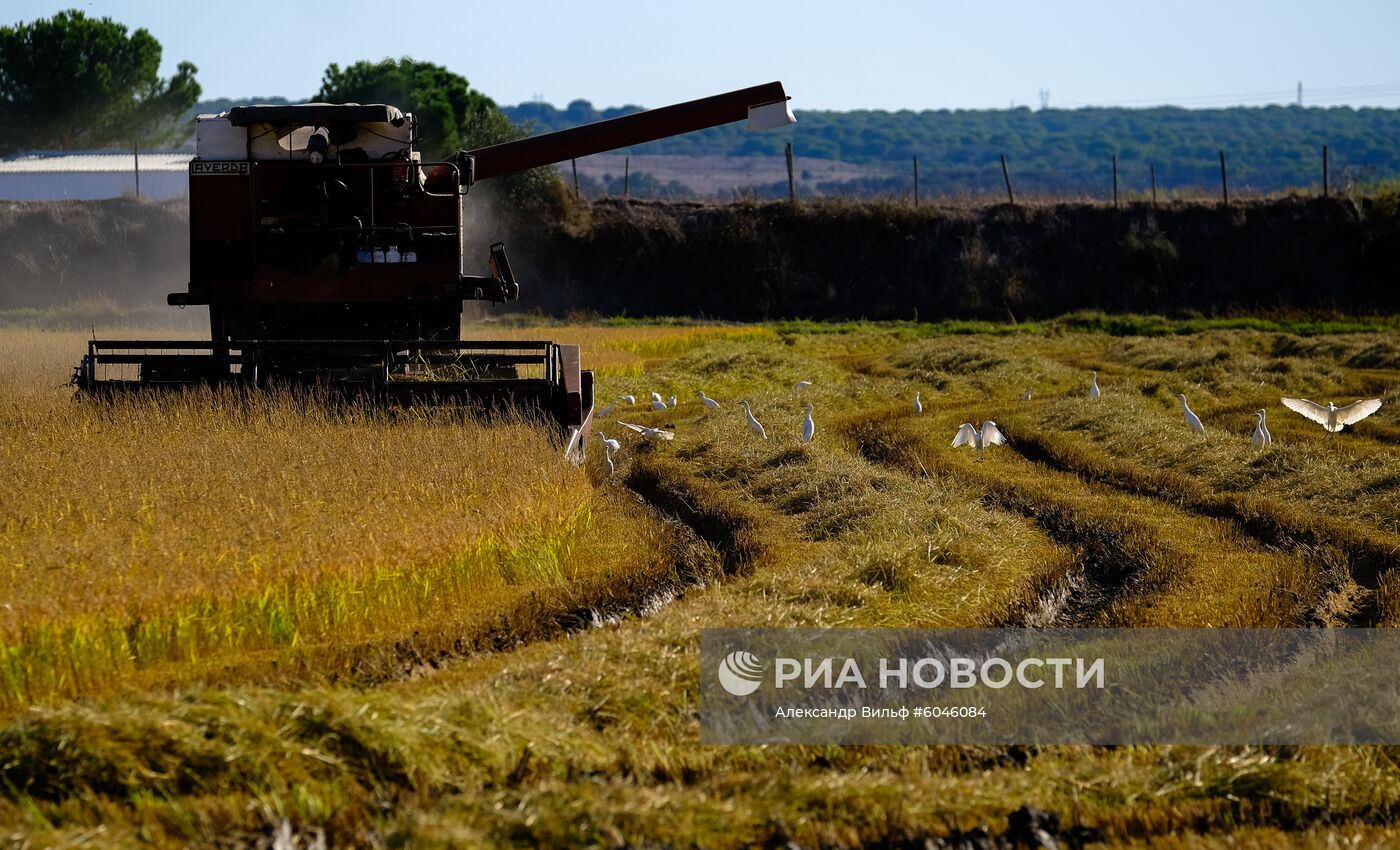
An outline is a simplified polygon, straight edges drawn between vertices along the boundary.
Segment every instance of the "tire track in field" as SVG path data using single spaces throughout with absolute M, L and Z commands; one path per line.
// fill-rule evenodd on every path
M 1010 615 L 1001 625 L 1070 626 L 1091 624 L 1116 599 L 1127 592 L 1130 580 L 1146 571 L 1146 564 L 1123 550 L 1121 536 L 1114 534 L 1084 535 L 1075 532 L 1080 524 L 1064 504 L 1034 503 L 1023 490 L 1008 480 L 979 475 L 957 465 L 937 462 L 925 442 L 901 426 L 899 420 L 886 413 L 855 418 L 840 427 L 865 460 L 910 476 L 946 475 L 987 489 L 984 502 L 995 509 L 1006 510 L 1029 519 L 1057 543 L 1068 547 L 1074 554 L 1074 567 L 1052 585 L 1037 588 L 1036 603 Z
M 1198 554 L 1204 551 L 1280 574 L 1306 569 L 1233 533 L 1228 524 L 1188 513 L 1167 502 L 1086 481 L 1071 471 L 1059 470 L 1013 453 L 1003 455 L 992 465 L 936 450 L 929 438 L 913 433 L 911 425 L 886 413 L 856 417 L 842 428 L 863 458 L 910 475 L 945 475 L 983 490 L 986 505 L 1020 514 L 1035 523 L 1053 540 L 1075 552 L 1076 567 L 1055 586 L 1040 588 L 1038 603 L 1016 614 L 1016 624 L 1071 626 L 1100 625 L 1194 625 L 1155 613 L 1176 606 L 1182 595 L 1203 582 L 1225 602 L 1239 604 L 1235 622 L 1229 621 L 1231 603 L 1214 613 L 1207 607 L 1193 613 L 1199 624 L 1298 625 L 1311 619 L 1315 602 L 1297 589 L 1215 583 Z M 1016 458 L 1013 470 L 1004 465 L 1007 458 Z
M 1382 616 L 1376 592 L 1386 574 L 1400 566 L 1400 536 L 1376 530 L 1364 535 L 1330 518 L 1305 517 L 1272 499 L 1249 499 L 1236 495 L 1214 493 L 1198 482 L 1160 470 L 1146 474 L 1107 455 L 1089 459 L 1087 450 L 1078 447 L 1077 456 L 1028 429 L 1011 446 L 1025 460 L 1133 496 L 1148 496 L 1201 517 L 1228 522 L 1242 534 L 1265 546 L 1302 558 L 1329 561 L 1366 592 L 1359 598 L 1341 598 L 1332 601 L 1351 610 L 1340 615 L 1340 626 L 1365 627 L 1377 625 Z M 1329 592 L 1346 595 L 1346 588 L 1334 587 Z

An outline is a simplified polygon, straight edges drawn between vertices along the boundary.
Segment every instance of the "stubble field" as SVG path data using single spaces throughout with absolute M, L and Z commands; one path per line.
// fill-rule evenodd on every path
M 698 744 L 698 629 L 707 626 L 1392 626 L 1400 624 L 1400 329 L 1386 321 L 1325 327 L 1082 321 L 1030 326 L 605 324 L 492 327 L 489 333 L 582 343 L 604 400 L 628 392 L 641 397 L 594 426 L 624 444 L 608 480 L 597 443 L 584 470 L 565 466 L 548 434 L 524 421 L 491 427 L 428 411 L 388 416 L 276 396 L 249 400 L 203 393 L 106 407 L 72 402 L 60 385 L 81 347 L 80 334 L 0 333 L 0 763 L 0 834 L 19 844 L 250 843 L 290 829 L 294 841 L 425 846 L 902 846 L 1008 828 L 1008 816 L 1022 805 L 1059 814 L 1058 841 L 1154 846 L 1383 846 L 1400 840 L 1397 753 L 1389 748 L 1011 747 L 703 747 Z M 1328 400 L 1382 397 L 1382 411 L 1336 437 L 1278 405 L 1282 394 Z M 959 423 L 992 418 L 1011 439 L 982 458 L 948 446 Z M 675 442 L 645 447 L 615 419 L 675 428 Z M 1267 408 L 1275 446 L 1251 449 L 1252 412 Z M 1206 422 L 1206 437 L 1192 436 L 1179 416 L 1179 391 Z M 736 402 L 749 398 L 770 439 L 752 436 Z M 805 401 L 815 404 L 816 441 L 798 441 Z M 675 411 L 646 410 L 650 390 L 682 400 Z M 1087 399 L 1089 370 L 1098 370 L 1104 397 Z M 699 388 L 724 405 L 706 413 Z

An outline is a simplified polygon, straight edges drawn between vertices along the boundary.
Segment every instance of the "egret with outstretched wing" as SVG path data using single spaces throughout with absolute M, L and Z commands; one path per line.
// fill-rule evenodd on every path
M 1353 425 L 1378 411 L 1383 404 L 1380 399 L 1359 400 L 1339 408 L 1331 401 L 1325 406 L 1307 399 L 1281 398 L 1282 403 L 1291 410 L 1323 426 L 1328 432 L 1335 433 L 1342 431 L 1346 425 Z
M 619 421 L 617 424 L 628 428 L 640 434 L 647 442 L 662 441 L 669 441 L 674 439 L 674 432 Z
M 979 448 L 985 449 L 987 447 L 993 445 L 1003 445 L 1007 442 L 1007 438 L 999 429 L 996 423 L 991 420 L 986 420 L 982 425 L 980 436 L 981 437 Z
M 954 448 L 967 445 L 980 452 L 993 445 L 1004 445 L 1008 440 L 993 420 L 987 420 L 982 423 L 980 430 L 969 423 L 962 423 L 952 444 Z

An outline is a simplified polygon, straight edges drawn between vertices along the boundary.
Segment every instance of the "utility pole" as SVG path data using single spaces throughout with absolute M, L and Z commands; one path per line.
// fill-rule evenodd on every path
M 796 203 L 795 191 L 794 170 L 794 165 L 792 144 L 790 142 L 785 145 L 785 153 L 790 203 Z
M 1009 204 L 1015 206 L 1014 194 L 1008 168 L 1004 154 L 1000 154 L 1001 167 L 1007 191 Z
M 1116 210 L 1119 206 L 1118 174 L 1116 155 L 1115 153 L 1112 158 L 1112 174 L 1113 196 L 1113 205 Z
M 1228 207 L 1229 205 L 1228 184 L 1226 166 L 1226 158 L 1222 149 L 1219 153 L 1223 206 Z

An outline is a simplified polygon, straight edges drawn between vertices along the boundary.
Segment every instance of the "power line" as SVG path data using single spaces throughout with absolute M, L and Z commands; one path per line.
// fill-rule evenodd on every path
M 1062 108 L 1150 105 L 1240 105 L 1277 102 L 1281 104 L 1294 102 L 1297 93 L 1293 89 L 1221 94 L 1209 94 L 1127 99 L 1114 101 L 1084 101 L 1065 104 Z M 1390 99 L 1400 95 L 1400 83 L 1369 84 L 1315 88 L 1307 90 L 1307 100 L 1312 103 L 1323 101 L 1333 103 L 1350 100 Z

